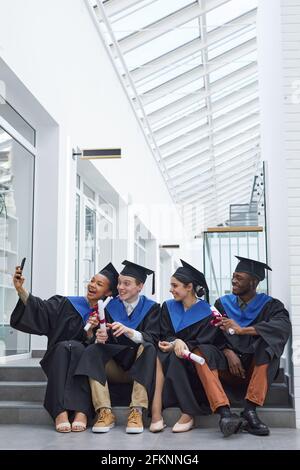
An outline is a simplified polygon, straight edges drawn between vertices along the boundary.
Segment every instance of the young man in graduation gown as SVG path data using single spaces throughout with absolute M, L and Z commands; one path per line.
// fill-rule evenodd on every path
M 229 401 L 220 382 L 219 376 L 228 387 L 233 387 L 236 392 L 240 392 L 245 400 L 245 406 L 241 416 L 244 420 L 243 429 L 252 434 L 264 436 L 269 434 L 269 429 L 259 418 L 256 412 L 256 406 L 263 406 L 268 389 L 277 373 L 284 348 L 291 332 L 291 326 L 288 312 L 280 301 L 262 293 L 258 294 L 256 290 L 258 285 L 265 277 L 265 269 L 271 269 L 264 263 L 237 256 L 239 261 L 232 278 L 232 294 L 223 296 L 216 301 L 215 306 L 225 317 L 218 323 L 223 332 L 223 339 L 219 345 L 220 355 L 216 369 L 212 370 L 203 369 L 200 377 L 213 410 L 222 402 L 224 414 L 229 413 Z
M 112 405 L 118 404 L 118 399 L 112 404 L 110 394 L 109 383 L 132 383 L 130 410 L 126 429 L 126 433 L 143 433 L 142 408 L 147 409 L 153 393 L 155 377 L 156 351 L 154 344 L 159 338 L 159 304 L 140 294 L 148 275 L 153 273 L 153 280 L 152 293 L 154 293 L 154 272 L 148 269 L 128 261 L 123 261 L 125 266 L 119 275 L 118 288 L 119 296 L 111 301 L 106 308 L 106 319 L 108 330 L 98 329 L 97 334 L 97 344 L 90 345 L 82 356 L 75 373 L 87 375 L 90 379 L 93 402 L 98 418 L 92 429 L 96 433 L 108 432 L 115 425 L 115 417 L 112 412 Z M 122 386 L 119 387 L 119 399 L 122 394 Z
M 86 297 L 67 297 L 56 295 L 47 300 L 43 300 L 27 292 L 23 285 L 25 280 L 19 267 L 17 267 L 13 279 L 15 288 L 19 296 L 19 300 L 11 316 L 10 325 L 20 331 L 31 334 L 44 335 L 48 338 L 47 350 L 40 363 L 48 379 L 44 405 L 54 421 L 58 432 L 82 431 L 86 430 L 87 420 L 92 418 L 94 414 L 91 400 L 89 384 L 87 378 L 83 376 L 73 377 L 76 366 L 86 346 L 93 340 L 94 330 L 98 325 L 98 301 L 107 296 L 116 295 L 116 289 L 118 273 L 110 262 L 103 270 L 93 276 L 88 284 Z M 84 328 L 88 321 L 92 325 L 87 333 Z M 73 419 L 72 426 L 69 422 Z
M 209 413 L 206 397 L 198 377 L 199 370 L 203 367 L 209 367 L 187 361 L 184 357 L 184 349 L 199 354 L 199 347 L 206 356 L 206 360 L 211 367 L 215 367 L 215 355 L 219 353 L 214 345 L 215 337 L 221 333 L 210 325 L 213 318 L 210 305 L 200 298 L 205 294 L 208 300 L 208 289 L 204 275 L 192 266 L 181 259 L 182 266 L 176 270 L 171 279 L 171 292 L 174 298 L 163 303 L 161 311 L 161 336 L 163 340 L 158 343 L 159 349 L 158 354 L 156 378 L 156 386 L 152 408 L 152 419 L 150 431 L 157 432 L 163 430 L 164 426 L 162 415 L 162 408 L 179 406 L 182 414 L 180 418 L 173 428 L 172 432 L 185 432 L 191 430 L 194 425 L 194 419 L 196 415 Z M 236 426 L 242 421 L 233 416 L 229 422 L 224 424 L 223 429 L 226 435 L 228 424 Z

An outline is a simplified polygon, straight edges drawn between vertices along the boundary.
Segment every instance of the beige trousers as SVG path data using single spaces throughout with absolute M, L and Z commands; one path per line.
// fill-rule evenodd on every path
M 100 408 L 111 408 L 111 403 L 108 385 L 107 381 L 104 385 L 93 379 L 89 379 L 91 390 L 94 408 L 97 413 Z M 129 376 L 128 372 L 125 371 L 112 359 L 107 362 L 105 369 L 108 381 L 112 383 L 132 383 L 132 380 Z M 130 407 L 139 407 L 148 408 L 148 399 L 147 392 L 144 386 L 133 380 L 133 386 Z M 138 349 L 136 359 L 141 355 L 144 349 L 143 345 L 140 345 Z

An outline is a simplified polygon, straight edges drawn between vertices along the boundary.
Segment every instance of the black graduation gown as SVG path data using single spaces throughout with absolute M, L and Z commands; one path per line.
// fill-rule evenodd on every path
M 86 414 L 89 420 L 93 417 L 94 413 L 92 405 L 89 383 L 85 376 L 73 376 L 77 364 L 88 342 L 82 318 L 67 298 L 62 296 L 56 295 L 47 300 L 43 300 L 30 293 L 26 305 L 20 299 L 11 316 L 10 323 L 13 328 L 26 333 L 47 336 L 48 340 L 46 353 L 40 363 L 48 379 L 44 403 L 46 409 L 54 420 L 60 412 L 67 410 L 71 412 L 80 411 Z
M 288 311 L 285 308 L 282 302 L 273 298 L 263 306 L 260 312 L 253 322 L 247 326 L 254 326 L 259 336 L 243 335 L 231 335 L 226 332 L 222 332 L 222 337 L 218 344 L 220 352 L 217 368 L 220 370 L 228 370 L 228 363 L 222 351 L 225 348 L 232 349 L 239 356 L 245 370 L 246 370 L 254 363 L 256 365 L 269 364 L 268 371 L 268 385 L 270 386 L 277 374 L 280 363 L 280 359 L 291 332 L 291 324 Z M 234 396 L 238 396 L 238 398 L 242 398 L 246 390 L 247 384 L 243 387 L 240 387 L 240 390 L 234 389 Z M 223 314 L 227 312 L 218 298 L 215 303 L 215 307 Z M 231 392 L 231 388 L 227 385 L 228 391 Z
M 197 375 L 193 363 L 185 359 L 179 359 L 173 351 L 167 353 L 158 350 L 158 356 L 161 362 L 165 379 L 163 390 L 163 408 L 179 406 L 182 412 L 191 415 L 209 414 L 210 410 L 207 399 L 200 380 Z M 190 351 L 199 348 L 205 357 L 209 365 L 214 366 L 215 360 L 215 356 L 219 354 L 217 347 L 213 345 L 217 336 L 221 333 L 214 327 L 210 323 L 213 317 L 211 315 L 175 333 L 166 302 L 161 307 L 161 340 L 168 341 L 173 341 L 178 338 L 184 341 L 187 345 Z
M 127 371 L 131 379 L 143 385 L 147 391 L 149 403 L 151 402 L 153 396 L 155 384 L 156 362 L 156 349 L 155 345 L 159 339 L 159 314 L 160 308 L 159 304 L 154 303 L 138 326 L 134 329 L 142 333 L 144 341 L 144 350 L 136 361 L 137 351 L 140 345 L 134 342 L 123 334 L 117 338 L 113 336 L 110 330 L 108 330 L 108 341 L 104 344 L 97 343 L 89 345 L 84 352 L 79 362 L 75 373 L 89 377 L 105 385 L 107 379 L 105 370 L 105 366 L 108 361 L 113 358 L 117 364 Z M 132 389 L 132 385 L 120 384 L 115 385 L 108 382 L 111 394 L 111 398 L 112 406 L 128 406 Z M 110 315 L 105 308 L 106 323 L 113 323 L 114 319 Z

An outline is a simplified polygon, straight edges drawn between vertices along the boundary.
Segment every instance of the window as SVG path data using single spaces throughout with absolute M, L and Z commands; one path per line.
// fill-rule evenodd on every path
M 95 244 L 96 236 L 96 212 L 89 207 L 87 205 L 85 208 L 85 235 L 84 256 L 83 260 L 84 264 L 84 282 L 87 283 L 96 272 L 95 261 L 95 256 L 96 242 Z
M 134 247 L 134 262 L 143 266 L 146 266 L 146 246 L 147 242 L 146 241 L 148 238 L 148 233 L 138 218 L 139 217 L 135 217 L 135 224 Z
M 0 356 L 5 356 L 28 352 L 30 348 L 30 339 L 29 335 L 13 330 L 9 324 L 11 314 L 17 302 L 18 298 L 12 282 L 12 273 L 23 257 L 27 257 L 24 269 L 24 275 L 26 279 L 26 286 L 30 291 L 31 285 L 32 234 L 33 230 L 33 198 L 34 176 L 34 157 L 26 148 L 21 145 L 2 128 L 0 128 Z M 22 118 L 18 115 L 17 119 Z
M 102 195 L 97 193 L 90 184 L 84 181 L 82 175 L 77 175 L 76 185 L 77 189 L 76 196 L 75 240 L 75 264 L 74 291 L 75 295 L 83 295 L 87 284 L 91 277 L 107 264 L 112 261 L 115 224 L 115 209 Z
M 4 118 L 12 127 L 28 141 L 31 145 L 35 146 L 36 135 L 35 131 L 25 119 L 7 102 L 3 98 L 0 94 L 0 116 Z
M 80 253 L 79 249 L 80 243 L 80 195 L 76 193 L 76 206 L 75 227 L 75 289 L 74 291 L 76 295 L 79 295 L 79 259 Z M 77 174 L 77 178 L 78 180 L 78 176 Z
M 111 262 L 113 253 L 113 240 L 114 236 L 113 231 L 113 220 L 109 218 L 104 214 L 99 213 L 98 217 L 97 232 L 97 251 L 98 255 L 97 257 L 98 265 L 98 269 L 101 269 L 110 262 Z

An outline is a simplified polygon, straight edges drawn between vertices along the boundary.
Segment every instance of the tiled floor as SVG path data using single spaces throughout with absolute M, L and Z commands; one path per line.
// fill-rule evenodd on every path
M 0 425 L 0 450 L 14 450 L 12 449 L 27 450 L 150 450 L 277 450 L 300 450 L 300 430 L 283 428 L 272 428 L 270 437 L 257 437 L 244 433 L 224 439 L 218 429 L 195 429 L 187 433 L 177 434 L 172 433 L 170 427 L 160 434 L 152 434 L 147 429 L 140 435 L 127 435 L 122 426 L 117 426 L 106 434 L 93 434 L 90 429 L 82 433 L 58 434 L 51 426 L 15 425 Z

